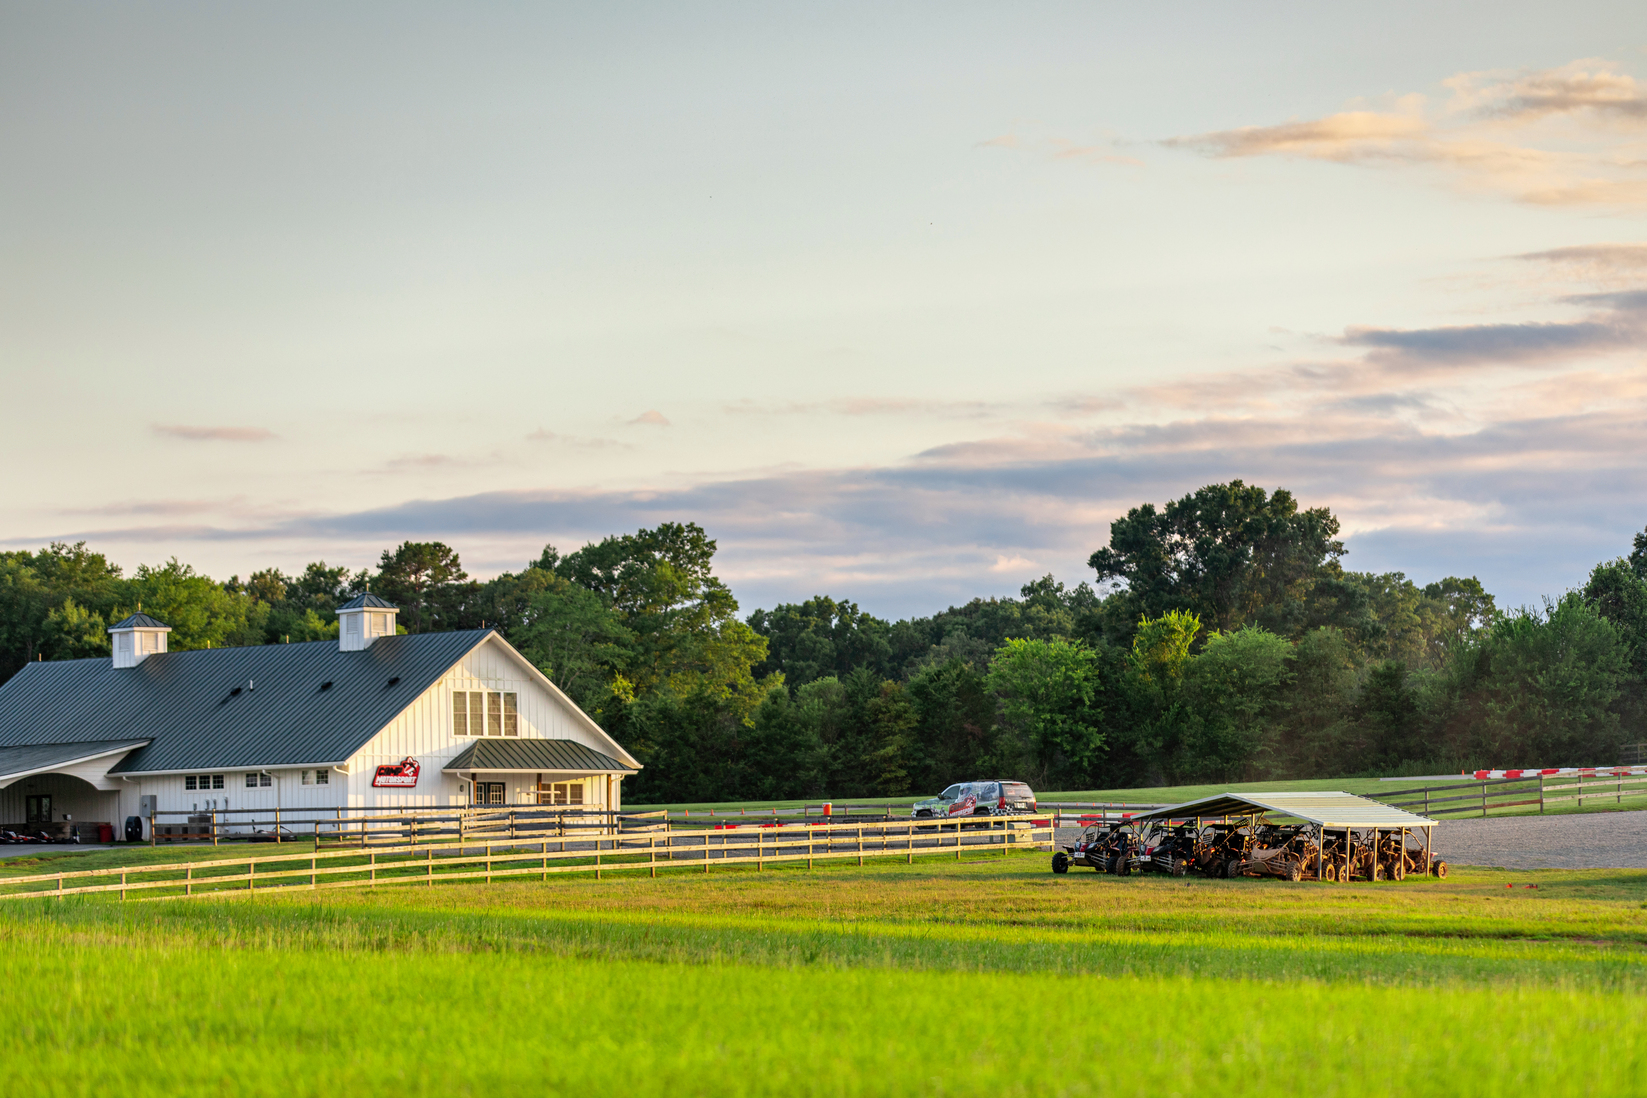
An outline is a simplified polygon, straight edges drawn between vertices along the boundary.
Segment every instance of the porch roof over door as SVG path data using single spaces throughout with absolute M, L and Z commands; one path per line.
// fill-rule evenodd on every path
M 21 778 L 107 757 L 110 768 L 127 753 L 152 742 L 147 738 L 134 739 L 27 745 L 0 748 L 0 787 L 6 786 Z
M 637 772 L 615 759 L 578 742 L 564 739 L 514 738 L 485 738 L 472 744 L 442 767 L 445 772 L 527 773 L 558 772 L 617 774 L 629 775 Z

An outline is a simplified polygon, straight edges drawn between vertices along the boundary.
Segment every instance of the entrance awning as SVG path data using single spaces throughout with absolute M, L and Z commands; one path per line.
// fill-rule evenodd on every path
M 127 753 L 152 741 L 147 738 L 138 739 L 16 746 L 0 748 L 0 789 L 31 775 L 56 771 L 101 759 L 108 759 L 104 772 Z
M 1212 818 L 1270 813 L 1332 828 L 1419 828 L 1432 826 L 1437 822 L 1361 796 L 1335 791 L 1331 792 L 1298 792 L 1224 793 L 1132 816 L 1134 822 L 1197 817 Z
M 606 755 L 575 741 L 558 739 L 514 738 L 485 738 L 472 744 L 442 768 L 445 772 L 468 771 L 494 773 L 531 773 L 554 772 L 617 774 L 633 774 L 637 771 Z

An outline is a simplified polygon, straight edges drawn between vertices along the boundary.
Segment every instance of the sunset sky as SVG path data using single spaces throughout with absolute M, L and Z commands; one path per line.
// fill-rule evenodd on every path
M 1354 570 L 1476 575 L 1509 606 L 1563 592 L 1647 523 L 1647 4 L 1065 5 L 1062 4 L 0 4 L 0 366 L 4 371 L 0 546 L 84 539 L 129 567 L 177 556 L 219 577 L 319 559 L 359 568 L 404 538 L 449 541 L 477 577 L 660 520 L 697 521 L 721 542 L 718 568 L 747 609 L 826 592 L 888 617 L 930 612 L 1050 573 L 1073 585 L 1118 513 L 1233 477 L 1292 492 L 1341 516 Z

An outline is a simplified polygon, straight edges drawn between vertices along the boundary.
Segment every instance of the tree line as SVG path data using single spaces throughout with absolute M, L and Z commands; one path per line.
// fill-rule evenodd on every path
M 173 650 L 336 638 L 338 604 L 367 589 L 397 604 L 405 633 L 494 627 L 647 766 L 625 787 L 630 802 L 910 795 L 976 777 L 1015 777 L 1043 791 L 1210 781 L 1438 772 L 1486 766 L 1612 764 L 1647 718 L 1647 532 L 1626 556 L 1597 565 L 1583 587 L 1537 606 L 1503 611 L 1475 578 L 1448 577 L 1421 585 L 1403 575 L 1347 572 L 1338 521 L 1327 508 L 1301 509 L 1290 493 L 1231 482 L 1128 511 L 1089 560 L 1094 579 L 1068 587 L 1049 576 L 1024 586 L 1017 598 L 980 598 L 929 616 L 889 622 L 826 594 L 741 616 L 737 601 L 712 569 L 717 544 L 695 523 L 671 523 L 601 540 L 564 555 L 552 546 L 519 571 L 477 582 L 446 544 L 405 542 L 359 572 L 317 561 L 293 577 L 271 568 L 219 583 L 176 560 L 129 574 L 83 544 L 0 554 L 0 677 L 31 661 L 108 655 L 107 625 L 139 607 L 170 625 Z

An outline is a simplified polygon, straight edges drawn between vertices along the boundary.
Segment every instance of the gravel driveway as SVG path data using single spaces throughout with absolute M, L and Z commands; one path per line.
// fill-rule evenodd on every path
M 1647 810 L 1585 814 L 1453 820 L 1440 823 L 1435 832 L 1435 846 L 1443 857 L 1457 864 L 1491 866 L 1515 869 L 1552 868 L 1647 868 Z

